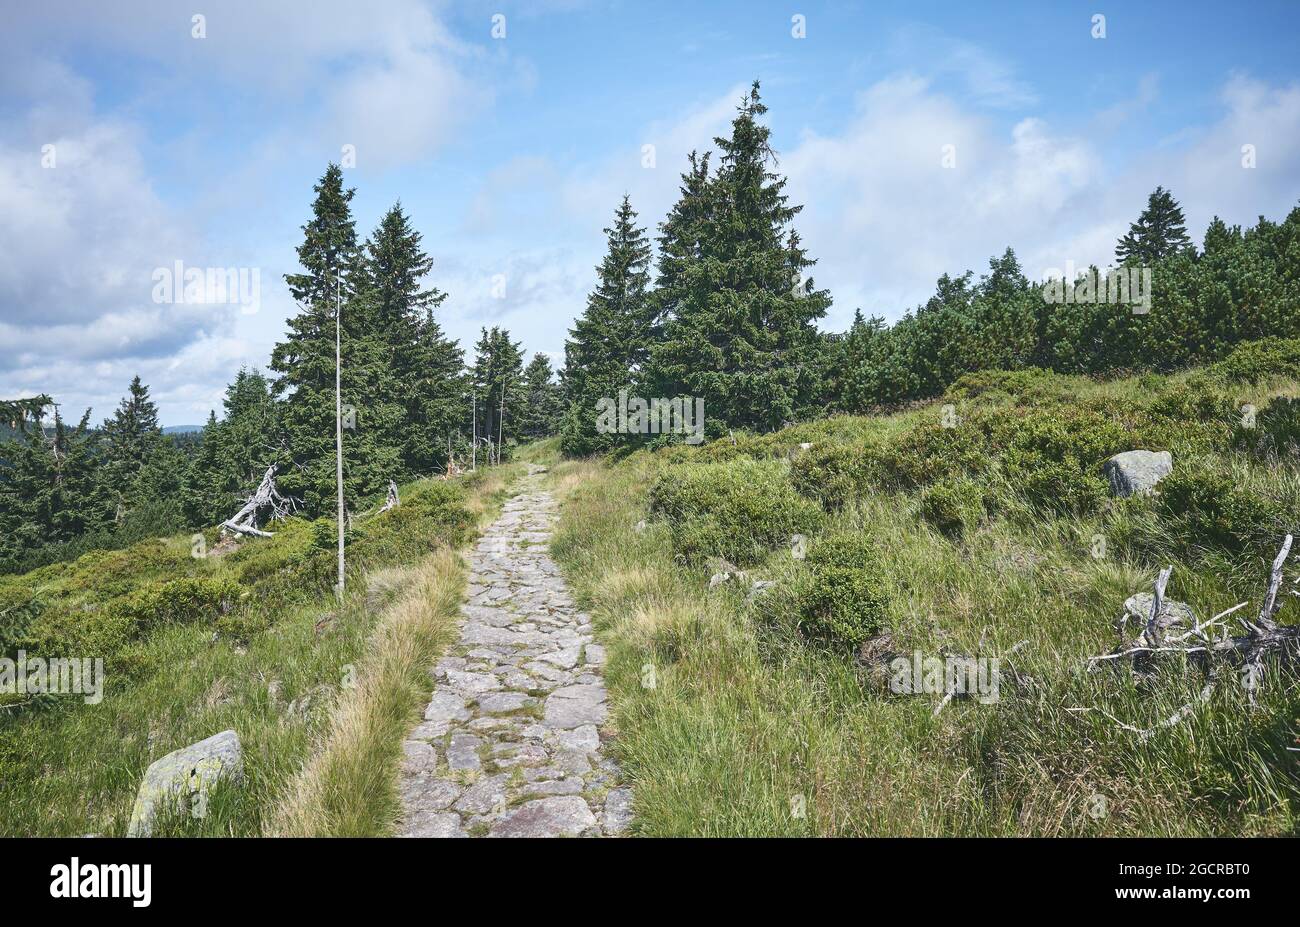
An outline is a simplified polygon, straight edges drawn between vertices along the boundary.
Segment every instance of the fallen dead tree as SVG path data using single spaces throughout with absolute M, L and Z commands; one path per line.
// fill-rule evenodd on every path
M 258 517 L 260 512 L 270 509 L 269 520 L 281 520 L 296 512 L 297 504 L 295 500 L 283 496 L 277 491 L 274 478 L 278 468 L 272 464 L 265 473 L 257 489 L 234 516 L 222 523 L 220 527 L 224 530 L 240 534 L 269 538 L 274 534 L 258 528 Z
M 379 513 L 383 513 L 400 505 L 400 498 L 397 485 L 393 480 L 389 481 L 386 500 L 379 510 Z
M 1236 672 L 1253 708 L 1268 659 L 1274 659 L 1280 668 L 1290 668 L 1300 661 L 1300 626 L 1279 624 L 1275 618 L 1282 604 L 1283 570 L 1293 544 L 1293 536 L 1288 535 L 1273 563 L 1267 593 L 1259 612 L 1251 619 L 1239 613 L 1250 603 L 1243 602 L 1200 622 L 1188 608 L 1173 608 L 1164 596 L 1173 567 L 1162 570 L 1155 583 L 1151 605 L 1142 632 L 1108 653 L 1090 658 L 1089 667 L 1095 670 L 1105 665 L 1127 665 L 1132 672 L 1149 676 L 1162 661 L 1174 656 L 1195 661 L 1207 670 L 1207 681 L 1197 697 L 1148 730 L 1110 719 L 1145 739 L 1192 716 L 1197 706 L 1206 703 L 1229 670 Z M 1245 634 L 1231 634 L 1226 620 L 1233 615 Z M 1120 625 L 1122 634 L 1128 615 L 1128 608 Z M 1294 588 L 1289 594 L 1300 595 Z

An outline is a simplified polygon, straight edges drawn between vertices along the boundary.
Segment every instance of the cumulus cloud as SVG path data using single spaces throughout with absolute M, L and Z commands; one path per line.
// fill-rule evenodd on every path
M 1293 207 L 1300 192 L 1300 87 L 1275 87 L 1237 75 L 1226 82 L 1220 98 L 1223 109 L 1212 125 L 1127 164 L 1108 165 L 1094 142 L 1035 118 L 1024 118 L 1006 130 L 980 110 L 960 105 L 918 75 L 899 75 L 880 81 L 862 93 L 855 117 L 838 134 L 808 134 L 783 161 L 793 199 L 807 205 L 797 222 L 817 264 L 814 279 L 831 289 L 837 304 L 827 324 L 843 326 L 856 307 L 893 319 L 925 300 L 941 273 L 979 272 L 1008 245 L 1015 248 L 1027 275 L 1038 279 L 1050 267 L 1108 265 L 1115 242 L 1145 205 L 1147 194 L 1159 184 L 1172 189 L 1184 205 L 1190 232 L 1198 238 L 1215 212 L 1229 221 L 1250 223 L 1261 213 L 1277 219 Z M 1157 98 L 1157 82 L 1149 76 L 1140 83 L 1135 100 L 1104 113 L 1097 126 L 1138 118 Z M 1241 145 L 1255 144 L 1258 168 L 1243 169 Z M 955 167 L 943 167 L 944 145 L 952 145 Z

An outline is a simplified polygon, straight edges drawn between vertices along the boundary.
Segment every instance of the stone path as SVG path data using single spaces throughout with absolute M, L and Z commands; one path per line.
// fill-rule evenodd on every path
M 607 716 L 606 691 L 600 672 L 605 652 L 594 641 L 589 617 L 578 611 L 547 549 L 557 506 L 550 494 L 540 489 L 542 468 L 531 466 L 520 493 L 506 503 L 502 514 L 479 541 L 470 559 L 471 572 L 459 641 L 431 671 L 436 685 L 422 720 L 405 741 L 401 783 L 403 818 L 398 831 L 403 836 L 424 837 L 601 836 L 621 833 L 630 819 L 631 789 L 617 786 L 618 766 L 601 752 L 600 728 Z

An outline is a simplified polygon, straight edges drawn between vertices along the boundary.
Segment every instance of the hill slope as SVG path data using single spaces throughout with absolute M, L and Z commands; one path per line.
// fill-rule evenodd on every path
M 566 504 L 555 553 L 608 644 L 619 758 L 636 787 L 636 828 L 641 834 L 1006 835 L 1296 834 L 1300 780 L 1294 753 L 1300 716 L 1295 672 L 1270 659 L 1253 709 L 1235 671 L 1216 674 L 1206 702 L 1198 700 L 1209 676 L 1195 658 L 1159 659 L 1150 673 L 1136 673 L 1121 661 L 1089 662 L 1114 648 L 1125 598 L 1151 589 L 1158 570 L 1174 566 L 1167 593 L 1205 619 L 1242 601 L 1256 615 L 1283 536 L 1300 530 L 1297 410 L 1300 370 L 1278 345 L 1256 344 L 1207 370 L 1104 382 L 1028 371 L 967 376 L 939 401 L 889 416 L 832 418 L 767 434 L 635 453 L 621 462 L 569 461 L 554 468 Z M 1137 448 L 1171 451 L 1175 467 L 1154 494 L 1112 499 L 1100 466 L 1112 454 Z M 954 654 L 974 657 L 992 672 L 974 698 L 951 698 L 910 671 Z M 1289 596 L 1277 618 L 1295 624 L 1300 605 Z M 1285 570 L 1290 589 L 1298 567 L 1294 559 Z

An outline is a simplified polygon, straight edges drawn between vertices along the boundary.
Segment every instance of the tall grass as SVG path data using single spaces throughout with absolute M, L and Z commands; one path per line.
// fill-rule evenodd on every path
M 1157 564 L 1176 564 L 1171 592 L 1207 616 L 1247 598 L 1257 603 L 1268 575 L 1264 563 L 1197 550 L 1186 555 L 1156 528 L 1149 544 L 1113 544 L 1104 558 L 1094 557 L 1093 542 L 1125 518 L 1165 526 L 1149 503 L 1108 507 L 1091 515 L 1061 516 L 1016 502 L 1014 486 L 994 487 L 993 514 L 958 538 L 938 532 L 922 519 L 918 492 L 871 491 L 829 514 L 822 532 L 867 535 L 878 551 L 893 603 L 887 633 L 898 652 L 957 650 L 1004 660 L 999 702 L 954 701 L 935 713 L 936 696 L 894 696 L 842 654 L 803 637 L 786 618 L 785 598 L 806 566 L 784 548 L 773 549 L 749 574 L 778 584 L 752 600 L 747 586 L 732 581 L 710 589 L 708 570 L 689 566 L 675 547 L 671 525 L 648 517 L 647 492 L 664 470 L 686 461 L 789 457 L 804 443 L 886 441 L 939 411 L 932 406 L 880 418 L 838 418 L 692 449 L 633 454 L 616 464 L 572 460 L 554 466 L 551 476 L 564 504 L 553 550 L 609 649 L 615 749 L 635 787 L 635 831 L 647 835 L 1109 835 L 1295 834 L 1300 820 L 1300 774 L 1292 752 L 1300 719 L 1296 679 L 1274 675 L 1253 710 L 1237 686 L 1221 685 L 1191 721 L 1143 740 L 1121 725 L 1149 728 L 1195 697 L 1205 680 L 1197 668 L 1168 666 L 1156 680 L 1140 682 L 1118 669 L 1088 672 L 1087 658 L 1115 646 L 1115 621 L 1128 594 L 1149 589 Z M 1286 501 L 1295 475 L 1284 463 L 1243 460 L 1218 450 L 1211 461 L 1218 468 L 1248 467 L 1256 489 Z M 1140 404 L 1150 382 L 1067 380 L 1061 395 Z M 996 401 L 1013 408 L 1021 399 L 1013 394 Z M 1176 467 L 1191 459 L 1179 449 Z
M 100 553 L 2 581 L 0 604 L 37 599 L 72 615 L 85 608 L 88 622 L 105 599 L 137 596 L 176 575 L 227 577 L 244 585 L 248 594 L 225 616 L 139 628 L 107 664 L 106 696 L 97 706 L 73 697 L 7 704 L 0 713 L 0 835 L 124 835 L 138 784 L 147 766 L 162 755 L 226 729 L 236 730 L 244 750 L 245 783 L 214 794 L 202 819 L 170 816 L 160 821 L 159 835 L 258 835 L 267 832 L 377 833 L 391 816 L 392 784 L 405 720 L 412 720 L 431 682 L 421 673 L 441 643 L 460 581 L 455 546 L 495 510 L 516 467 L 507 466 L 458 479 L 459 491 L 428 481 L 403 487 L 403 507 L 369 522 L 357 538 L 347 594 L 342 604 L 328 591 L 329 572 L 317 576 L 312 524 L 294 520 L 277 526 L 275 539 L 247 541 L 236 552 L 192 559 L 189 538 L 165 539 L 119 553 Z M 338 760 L 344 745 L 361 745 L 366 751 L 353 766 Z M 352 725 L 362 718 L 376 725 L 361 742 Z

